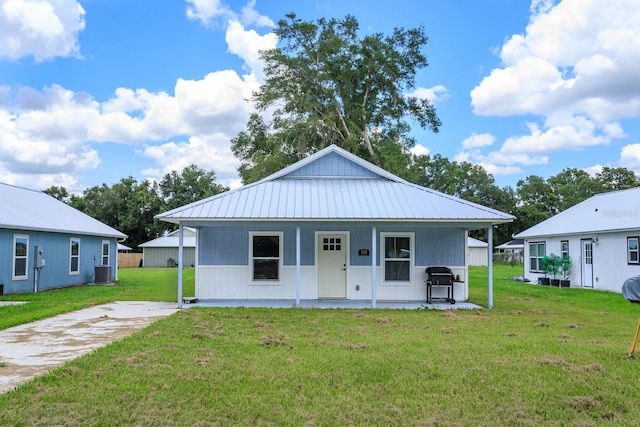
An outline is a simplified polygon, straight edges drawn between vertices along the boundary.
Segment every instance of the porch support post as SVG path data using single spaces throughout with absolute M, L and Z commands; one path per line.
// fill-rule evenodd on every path
M 301 277 L 301 259 L 300 236 L 300 228 L 298 225 L 296 228 L 296 306 L 300 306 L 300 299 Z
M 183 234 L 184 228 L 181 222 L 179 225 L 179 237 L 178 260 L 178 308 L 181 310 L 183 301 Z
M 372 229 L 371 255 L 372 280 L 372 303 L 371 301 L 372 308 L 376 308 L 376 298 L 377 270 L 376 266 L 377 254 L 377 230 L 375 226 L 373 226 Z
M 493 228 L 492 223 L 488 228 L 488 247 L 487 251 L 488 261 L 488 308 L 493 308 L 493 262 L 492 258 L 493 238 Z

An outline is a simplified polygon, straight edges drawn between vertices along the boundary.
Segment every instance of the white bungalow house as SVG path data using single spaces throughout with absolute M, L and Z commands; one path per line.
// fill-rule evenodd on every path
M 2 203 L 0 210 L 0 294 L 35 292 L 42 290 L 89 283 L 107 283 L 117 278 L 117 262 L 118 242 L 125 239 L 126 235 L 98 221 L 62 202 L 42 192 L 0 183 L 0 199 Z
M 143 267 L 173 267 L 177 266 L 179 246 L 179 242 L 178 229 L 162 237 L 140 244 L 139 247 L 143 248 Z M 191 228 L 185 227 L 183 235 L 183 264 L 189 266 L 195 264 L 196 231 Z
M 640 237 L 640 187 L 631 189 L 596 195 L 514 236 L 524 239 L 525 276 L 533 282 L 543 275 L 542 260 L 545 255 L 555 254 L 561 257 L 570 256 L 572 261 L 572 270 L 569 277 L 571 286 L 621 292 L 621 287 L 627 278 L 640 275 L 639 241 Z
M 494 256 L 498 257 L 501 261 L 506 262 L 523 262 L 524 239 L 514 239 L 497 246 L 496 245 Z
M 260 181 L 157 215 L 160 220 L 179 224 L 179 230 L 190 227 L 196 230 L 196 297 L 200 300 L 250 300 L 254 299 L 295 300 L 297 306 L 301 300 L 341 299 L 370 301 L 373 308 L 377 301 L 426 301 L 426 268 L 430 266 L 448 266 L 461 280 L 454 287 L 454 298 L 460 302 L 468 299 L 466 251 L 468 230 L 487 229 L 490 243 L 494 225 L 511 222 L 511 215 L 410 183 L 342 149 L 332 145 Z M 182 303 L 180 267 L 178 305 Z M 490 267 L 489 306 L 492 302 Z
M 467 250 L 467 266 L 488 266 L 488 244 L 480 240 L 470 237 L 468 237 Z

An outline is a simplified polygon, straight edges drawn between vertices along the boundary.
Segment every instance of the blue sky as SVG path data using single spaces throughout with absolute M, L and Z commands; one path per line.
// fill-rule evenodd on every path
M 422 25 L 430 40 L 424 50 L 430 65 L 418 73 L 415 93 L 433 100 L 443 124 L 438 135 L 413 127 L 417 153 L 441 154 L 449 159 L 483 165 L 500 186 L 513 185 L 530 175 L 553 176 L 570 166 L 594 173 L 604 166 L 622 166 L 640 172 L 640 0 L 537 0 L 377 1 L 321 0 L 315 1 L 115 0 L 0 0 L 0 182 L 38 189 L 60 184 L 73 192 L 104 183 L 110 185 L 129 175 L 139 179 L 159 179 L 166 173 L 193 164 L 216 172 L 219 183 L 238 186 L 237 163 L 230 150 L 230 140 L 242 131 L 253 108 L 248 99 L 260 86 L 263 74 L 257 51 L 275 46 L 274 23 L 292 11 L 305 20 L 355 15 L 363 33 L 390 33 L 394 27 L 412 28 Z

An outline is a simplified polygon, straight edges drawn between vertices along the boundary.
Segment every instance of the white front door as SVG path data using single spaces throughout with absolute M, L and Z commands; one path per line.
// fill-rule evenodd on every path
M 318 298 L 346 298 L 346 274 L 347 234 L 319 234 L 317 239 L 318 243 L 317 247 L 318 261 Z
M 593 243 L 591 239 L 581 240 L 582 246 L 581 256 L 582 260 L 582 286 L 593 288 Z

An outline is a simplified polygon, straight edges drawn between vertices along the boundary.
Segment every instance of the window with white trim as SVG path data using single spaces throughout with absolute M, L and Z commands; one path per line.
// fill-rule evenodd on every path
M 29 235 L 13 235 L 13 248 L 12 253 L 13 257 L 12 264 L 12 280 L 24 280 L 28 279 L 28 264 L 29 242 Z
M 265 232 L 252 232 L 250 235 L 250 259 L 252 270 L 252 281 L 280 281 L 280 275 L 282 256 L 282 249 L 283 233 Z
M 109 265 L 110 245 L 110 241 L 106 240 L 102 240 L 102 265 L 104 266 Z
M 560 255 L 561 259 L 565 259 L 564 258 L 569 256 L 569 242 L 568 240 L 565 240 L 561 241 L 561 251 Z
M 80 268 L 80 238 L 70 238 L 70 261 L 69 274 L 74 275 L 79 274 Z
M 413 255 L 413 243 L 414 237 L 413 233 L 381 233 L 381 239 L 383 244 L 384 274 L 385 282 L 410 282 L 412 277 Z
M 640 237 L 627 237 L 627 244 L 628 264 L 640 264 L 639 249 L 639 243 Z
M 530 272 L 544 272 L 544 267 L 542 261 L 546 254 L 546 242 L 529 242 L 529 268 Z

